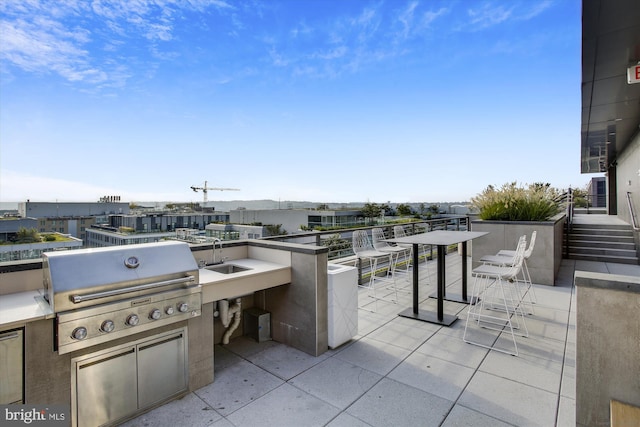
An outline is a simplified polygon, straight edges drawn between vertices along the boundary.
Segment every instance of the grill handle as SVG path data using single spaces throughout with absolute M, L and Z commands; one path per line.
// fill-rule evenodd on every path
M 183 283 L 191 283 L 195 281 L 195 276 L 186 276 L 188 277 L 151 283 L 135 286 L 107 291 L 98 292 L 86 294 L 80 294 L 72 295 L 70 298 L 72 302 L 77 304 L 82 302 L 106 297 L 119 295 L 136 291 L 145 290 L 171 285 Z

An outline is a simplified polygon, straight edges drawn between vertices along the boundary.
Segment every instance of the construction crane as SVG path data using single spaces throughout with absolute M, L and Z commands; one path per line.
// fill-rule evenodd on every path
M 200 187 L 194 186 L 189 187 L 195 192 L 202 191 L 203 193 L 203 206 L 204 208 L 208 201 L 208 191 L 240 191 L 239 189 L 233 188 L 227 188 L 211 187 L 207 187 L 208 181 L 204 181 L 204 186 Z

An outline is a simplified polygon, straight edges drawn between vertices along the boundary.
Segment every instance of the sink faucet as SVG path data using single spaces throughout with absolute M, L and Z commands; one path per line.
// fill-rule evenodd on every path
M 216 243 L 218 244 L 218 248 L 220 252 L 222 249 L 222 243 L 220 239 L 214 237 L 212 251 L 213 249 L 212 263 L 213 265 L 217 264 L 221 264 L 224 263 L 225 258 L 221 257 L 219 261 L 216 258 Z

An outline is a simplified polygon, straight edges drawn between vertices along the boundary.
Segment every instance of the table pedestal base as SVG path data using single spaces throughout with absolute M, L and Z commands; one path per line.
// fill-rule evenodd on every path
M 440 325 L 449 326 L 454 323 L 459 318 L 455 315 L 443 314 L 443 319 L 441 320 L 438 319 L 437 313 L 429 311 L 422 310 L 418 310 L 418 314 L 414 313 L 412 307 L 404 310 L 398 314 L 400 316 L 431 323 L 440 324 Z

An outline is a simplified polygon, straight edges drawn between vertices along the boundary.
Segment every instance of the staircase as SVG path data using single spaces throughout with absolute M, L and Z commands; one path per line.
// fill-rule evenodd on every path
M 568 258 L 570 259 L 638 265 L 640 263 L 636 246 L 634 242 L 633 228 L 627 224 L 599 224 L 575 222 L 572 226 L 568 238 Z

